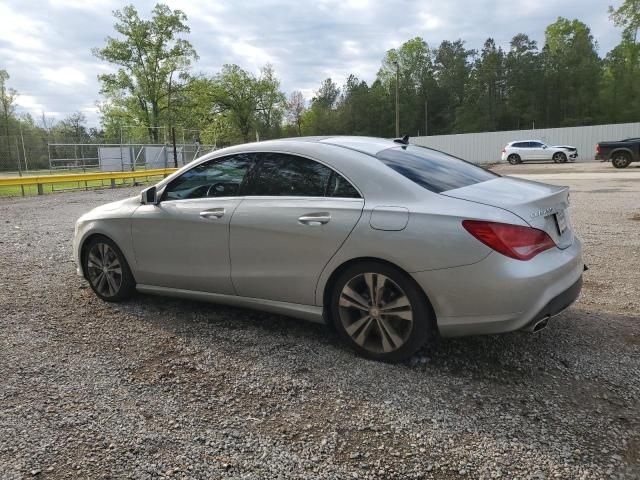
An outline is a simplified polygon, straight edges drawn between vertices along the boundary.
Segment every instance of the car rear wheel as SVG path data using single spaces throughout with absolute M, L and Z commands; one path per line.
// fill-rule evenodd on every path
M 615 168 L 624 168 L 628 167 L 631 162 L 631 159 L 629 155 L 625 152 L 618 152 L 613 155 L 612 159 L 612 163 Z
M 422 291 L 408 275 L 398 269 L 387 264 L 370 261 L 353 265 L 340 274 L 333 286 L 331 300 L 331 313 L 337 330 L 343 339 L 362 356 L 373 359 L 390 362 L 398 362 L 407 359 L 426 343 L 433 329 L 434 319 L 427 301 Z
M 87 279 L 92 289 L 101 299 L 112 302 L 122 301 L 128 298 L 133 294 L 135 287 L 135 281 L 123 254 L 113 241 L 101 236 L 91 239 L 86 247 L 83 262 L 83 268 Z
M 566 163 L 567 161 L 567 157 L 564 153 L 560 152 L 556 152 L 553 156 L 552 158 L 555 163 Z
M 510 154 L 507 159 L 510 164 L 515 165 L 521 163 L 521 159 L 519 155 L 515 154 Z

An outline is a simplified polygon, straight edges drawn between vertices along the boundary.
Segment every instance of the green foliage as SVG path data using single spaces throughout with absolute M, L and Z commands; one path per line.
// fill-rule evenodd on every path
M 172 101 L 185 86 L 189 79 L 188 70 L 192 61 L 198 58 L 196 52 L 188 41 L 179 37 L 180 34 L 189 32 L 186 15 L 181 10 L 171 10 L 167 5 L 158 4 L 154 7 L 150 20 L 141 19 L 133 4 L 113 12 L 117 21 L 114 27 L 120 38 L 108 37 L 104 48 L 92 50 L 95 56 L 117 66 L 117 73 L 99 75 L 102 86 L 102 92 L 110 102 L 102 113 L 107 116 L 113 113 L 117 120 L 141 125 L 147 128 L 150 140 L 157 143 L 159 139 L 159 127 L 172 121 Z M 106 121 L 113 123 L 113 118 Z M 123 112 L 127 117 L 122 118 Z
M 18 164 L 32 168 L 48 168 L 47 142 L 73 143 L 167 141 L 171 125 L 187 140 L 220 146 L 283 136 L 339 134 L 390 137 L 395 134 L 395 92 L 397 86 L 400 100 L 400 131 L 411 135 L 452 133 L 638 121 L 640 116 L 640 45 L 637 38 L 640 27 L 640 0 L 626 0 L 616 9 L 609 7 L 610 20 L 622 30 L 620 43 L 601 59 L 589 27 L 576 19 L 559 18 L 546 28 L 544 45 L 539 46 L 525 34 L 516 34 L 505 51 L 489 37 L 479 51 L 469 49 L 462 40 L 444 40 L 435 49 L 418 36 L 385 53 L 375 80 L 369 84 L 352 73 L 341 87 L 329 77 L 321 82 L 309 103 L 298 90 L 285 97 L 273 66 L 265 65 L 257 75 L 236 65 L 225 65 L 215 76 L 190 75 L 191 63 L 199 57 L 184 36 L 190 32 L 185 14 L 158 3 L 148 19 L 141 18 L 133 5 L 114 12 L 117 37 L 108 37 L 103 48 L 94 50 L 95 55 L 115 67 L 114 72 L 100 76 L 104 100 L 99 105 L 103 130 L 87 129 L 84 114 L 77 112 L 54 124 L 44 118 L 38 123 L 29 115 L 18 116 L 15 110 L 16 91 L 9 87 L 9 73 L 0 69 L 0 169 L 16 170 Z
M 638 31 L 640 30 L 640 0 L 625 0 L 621 6 L 617 9 L 611 6 L 609 8 L 610 17 L 616 26 L 624 29 L 623 34 L 624 38 L 635 44 L 637 40 Z

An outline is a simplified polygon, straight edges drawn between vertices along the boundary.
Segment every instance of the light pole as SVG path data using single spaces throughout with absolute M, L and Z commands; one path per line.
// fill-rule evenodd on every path
M 395 133 L 396 138 L 400 138 L 399 117 L 399 64 L 397 61 L 393 61 L 396 68 L 396 74 L 395 97 L 395 123 L 396 135 Z

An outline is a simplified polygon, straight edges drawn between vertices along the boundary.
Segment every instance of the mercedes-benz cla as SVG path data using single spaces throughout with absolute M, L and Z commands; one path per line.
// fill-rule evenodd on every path
M 393 140 L 358 137 L 313 137 L 253 143 L 219 150 L 196 160 L 137 196 L 99 207 L 82 216 L 76 224 L 74 247 L 79 273 L 86 278 L 97 295 L 107 301 L 122 301 L 136 291 L 248 307 L 331 324 L 359 354 L 384 361 L 400 361 L 415 353 L 430 337 L 486 334 L 539 329 L 577 298 L 582 282 L 581 242 L 573 233 L 570 220 L 568 188 L 501 176 L 441 152 L 408 144 L 405 139 Z

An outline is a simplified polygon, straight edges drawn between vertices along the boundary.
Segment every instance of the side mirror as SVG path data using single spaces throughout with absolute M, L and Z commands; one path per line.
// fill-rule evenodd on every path
M 141 203 L 144 205 L 157 205 L 159 202 L 159 198 L 158 198 L 156 186 L 152 186 L 142 191 L 141 196 Z
M 541 148 L 546 149 L 549 147 L 547 145 L 542 145 L 544 146 Z

